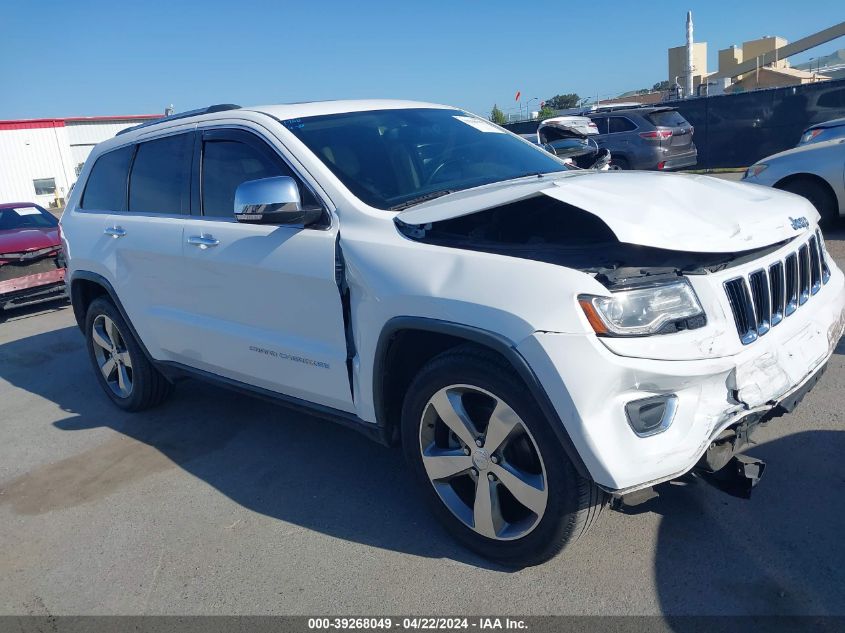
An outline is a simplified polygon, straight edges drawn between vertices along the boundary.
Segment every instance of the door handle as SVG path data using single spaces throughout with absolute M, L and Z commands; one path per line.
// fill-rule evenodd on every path
M 191 245 L 197 246 L 201 249 L 205 249 L 216 246 L 220 243 L 219 240 L 208 234 L 203 234 L 196 236 L 191 236 L 187 239 L 187 243 Z
M 114 226 L 105 229 L 103 234 L 110 236 L 115 239 L 122 237 L 126 235 L 126 231 L 122 227 L 118 226 Z

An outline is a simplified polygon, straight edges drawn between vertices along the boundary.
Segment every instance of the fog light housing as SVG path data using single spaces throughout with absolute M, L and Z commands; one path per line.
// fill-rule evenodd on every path
M 628 422 L 635 434 L 640 437 L 648 437 L 664 431 L 670 426 L 674 418 L 677 407 L 678 397 L 673 394 L 649 397 L 629 402 L 625 407 Z

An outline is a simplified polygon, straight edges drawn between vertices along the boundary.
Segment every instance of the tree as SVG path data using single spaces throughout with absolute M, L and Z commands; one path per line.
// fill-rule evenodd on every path
M 506 123 L 507 119 L 505 115 L 502 110 L 498 108 L 498 107 L 495 103 L 490 115 L 490 121 L 497 124 L 501 125 Z
M 556 116 L 556 111 L 548 106 L 549 105 L 544 105 L 539 112 L 537 119 L 542 120 L 547 119 Z
M 576 108 L 581 98 L 577 94 L 572 93 L 558 95 L 546 100 L 544 106 L 553 110 L 558 110 Z
M 671 86 L 669 80 L 665 80 L 654 84 L 652 88 L 652 92 L 660 92 L 669 90 Z

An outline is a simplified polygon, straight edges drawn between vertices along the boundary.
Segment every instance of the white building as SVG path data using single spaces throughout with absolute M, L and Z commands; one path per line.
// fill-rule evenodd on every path
M 34 202 L 46 207 L 62 204 L 93 147 L 100 142 L 114 136 L 118 131 L 163 115 L 149 115 L 106 116 L 98 117 L 75 117 L 55 119 L 0 120 L 0 202 Z

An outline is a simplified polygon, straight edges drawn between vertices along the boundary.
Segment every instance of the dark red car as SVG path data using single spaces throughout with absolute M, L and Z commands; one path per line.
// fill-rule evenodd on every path
M 20 304 L 60 297 L 64 294 L 65 264 L 61 247 L 60 228 L 57 219 L 43 208 L 33 203 L 0 203 L 0 309 Z

